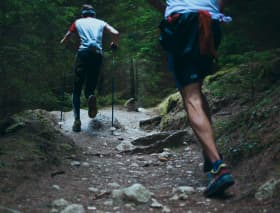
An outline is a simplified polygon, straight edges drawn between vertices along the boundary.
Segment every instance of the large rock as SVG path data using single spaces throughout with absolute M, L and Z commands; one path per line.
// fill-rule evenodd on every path
M 165 115 L 161 120 L 159 127 L 161 131 L 176 130 L 180 129 L 184 129 L 189 126 L 187 116 L 185 111 L 184 110 L 180 110 L 182 111 L 171 112 Z
M 145 130 L 152 130 L 156 129 L 159 125 L 162 119 L 162 116 L 157 116 L 153 117 L 149 119 L 140 121 L 139 125 L 141 126 L 139 127 Z
M 186 113 L 184 109 L 183 101 L 179 92 L 178 92 L 171 95 L 164 100 L 158 107 L 159 110 L 162 117 L 161 121 L 160 122 L 159 127 L 161 131 L 166 131 L 173 130 L 184 129 L 189 126 Z
M 125 151 L 132 154 L 136 153 L 159 153 L 163 152 L 164 148 L 177 147 L 182 145 L 186 143 L 192 143 L 195 141 L 193 137 L 189 132 L 184 130 L 179 130 L 181 131 L 176 131 L 164 132 L 137 139 L 131 142 L 135 147 L 130 151 Z
M 135 184 L 130 187 L 124 189 L 124 194 L 127 200 L 132 201 L 138 203 L 146 203 L 150 201 L 152 193 L 143 186 L 144 185 L 139 184 Z
M 173 197 L 169 199 L 172 200 L 184 200 L 188 199 L 189 195 L 191 195 L 195 193 L 195 189 L 193 187 L 189 186 L 181 186 L 177 188 L 174 188 L 172 192 L 173 193 Z
M 122 189 L 117 189 L 112 191 L 112 196 L 114 205 L 119 205 L 123 202 L 124 198 L 124 194 Z
M 159 104 L 158 108 L 160 112 L 160 114 L 164 116 L 165 115 L 172 111 L 179 111 L 184 109 L 183 104 L 180 93 L 178 92 L 175 93 L 167 97 L 163 102 Z
M 26 124 L 23 122 L 17 122 L 19 123 L 15 123 L 7 128 L 5 131 L 6 134 L 13 133 L 22 128 L 25 127 Z
M 51 206 L 56 209 L 60 210 L 60 211 L 66 207 L 70 204 L 69 202 L 62 198 L 60 199 L 56 199 L 58 200 L 53 201 Z
M 157 201 L 157 200 L 152 198 L 152 202 L 150 206 L 150 207 L 155 208 L 163 208 L 163 205 Z
M 121 143 L 115 148 L 119 151 L 122 152 L 131 151 L 135 149 L 135 146 L 129 142 L 126 141 Z
M 140 184 L 135 184 L 129 187 L 118 190 L 114 190 L 112 194 L 113 195 L 113 199 L 115 204 L 118 204 L 122 202 L 132 202 L 136 204 L 141 204 L 149 202 L 151 199 L 151 195 L 153 194 L 142 185 Z
M 255 198 L 260 201 L 266 200 L 273 197 L 274 194 L 277 187 L 280 183 L 280 180 L 276 180 L 275 178 L 272 178 L 261 186 L 260 186 L 255 194 Z
M 125 107 L 127 111 L 137 111 L 136 100 L 133 98 L 131 98 L 125 102 L 124 107 Z
M 0 207 L 0 212 L 3 213 L 22 213 L 18 211 L 13 209 L 8 208 L 1 206 Z
M 60 212 L 61 213 L 85 213 L 85 210 L 83 206 L 78 204 L 72 204 L 70 205 L 65 208 L 65 209 Z

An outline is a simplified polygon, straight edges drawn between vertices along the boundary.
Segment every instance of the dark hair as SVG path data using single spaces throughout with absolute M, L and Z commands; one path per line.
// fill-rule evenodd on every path
M 91 17 L 95 17 L 96 15 L 96 13 L 92 5 L 88 4 L 84 4 L 82 7 L 81 13 L 83 17 L 89 16 Z

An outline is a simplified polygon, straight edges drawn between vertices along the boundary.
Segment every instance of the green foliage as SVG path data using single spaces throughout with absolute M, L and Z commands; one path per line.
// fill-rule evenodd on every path
M 65 92 L 71 94 L 72 88 L 74 55 L 75 51 L 73 42 L 66 46 L 60 46 L 59 41 L 72 22 L 79 17 L 80 8 L 84 1 L 44 0 L 1 0 L 0 15 L 0 48 L 0 72 L 1 76 L 0 81 L 0 105 L 1 109 L 0 117 L 16 111 L 28 108 L 35 108 L 56 109 L 60 108 L 62 84 L 63 80 L 62 76 L 65 72 Z M 85 2 L 93 4 L 97 12 L 97 17 L 106 21 L 118 29 L 121 33 L 119 50 L 114 57 L 116 64 L 112 64 L 113 58 L 112 52 L 108 50 L 110 38 L 105 35 L 105 55 L 103 71 L 103 79 L 99 86 L 98 93 L 102 96 L 107 96 L 111 91 L 111 79 L 113 75 L 117 80 L 116 88 L 121 100 L 130 98 L 130 72 L 132 68 L 131 59 L 136 60 L 134 70 L 137 74 L 137 98 L 140 105 L 147 106 L 157 103 L 159 99 L 165 97 L 171 89 L 175 87 L 170 75 L 166 72 L 167 68 L 166 60 L 158 42 L 158 25 L 163 16 L 152 8 L 146 0 L 133 1 L 121 0 L 116 2 L 111 0 L 93 0 Z M 263 8 L 260 0 L 255 1 L 251 0 L 244 2 L 239 1 L 229 7 L 227 14 L 233 15 L 234 22 L 225 26 L 225 35 L 220 50 L 220 64 L 229 68 L 238 64 L 252 61 L 265 60 L 270 57 L 270 53 L 257 56 L 255 52 L 242 54 L 251 50 L 275 46 L 279 45 L 279 32 L 275 29 L 279 28 L 279 20 L 275 1 Z M 70 96 L 67 96 L 67 108 L 71 107 Z M 103 101 L 107 104 L 110 101 Z
M 57 107 L 59 102 L 58 90 L 60 89 L 62 70 L 70 70 L 70 56 L 69 51 L 62 50 L 59 46 L 59 39 L 63 34 L 65 29 L 61 27 L 67 25 L 69 16 L 73 15 L 73 9 L 58 6 L 59 1 L 35 1 L 3 0 L 1 3 L 0 16 L 1 30 L 1 47 L 0 51 L 1 65 L 0 69 L 1 73 L 1 80 L 0 96 L 4 98 L 0 100 L 0 105 L 3 113 L 16 111 L 23 108 L 38 108 L 53 109 Z
M 101 107 L 110 106 L 112 103 L 112 95 L 110 94 L 103 96 L 100 95 L 96 97 L 98 98 L 97 100 L 98 104 L 97 102 L 99 108 Z M 120 93 L 116 93 L 114 99 L 115 97 L 115 104 L 118 105 L 124 105 L 124 104 L 126 100 L 124 99 L 122 99 L 122 94 Z
M 131 1 L 119 0 L 117 6 L 112 7 L 110 12 L 108 14 L 106 8 L 103 7 L 104 3 L 100 1 L 96 1 L 97 10 L 100 11 L 99 17 L 106 20 L 120 31 L 120 47 L 114 57 L 115 61 L 115 67 L 112 63 L 113 59 L 113 55 L 108 51 L 105 55 L 105 61 L 103 69 L 105 78 L 102 87 L 105 94 L 110 93 L 111 85 L 111 76 L 115 76 L 119 79 L 123 79 L 121 84 L 118 80 L 116 83 L 116 87 L 117 91 L 123 94 L 121 99 L 130 99 L 132 94 L 129 93 L 131 87 L 130 83 L 130 70 L 133 69 L 135 73 L 137 73 L 137 97 L 138 103 L 143 106 L 151 106 L 151 105 L 159 102 L 159 99 L 167 95 L 166 89 L 173 85 L 169 83 L 170 79 L 167 72 L 160 71 L 162 60 L 161 56 L 162 52 L 159 46 L 158 37 L 159 37 L 158 26 L 162 16 L 150 6 L 147 1 L 143 0 L 135 1 Z M 105 44 L 108 43 L 109 38 L 105 36 Z M 133 59 L 134 64 L 130 63 Z
M 266 4 L 261 0 L 248 0 L 246 1 L 235 1 L 229 5 L 225 12 L 227 14 L 233 17 L 233 22 L 229 24 L 224 24 L 223 27 L 225 32 L 224 39 L 220 49 L 221 51 L 221 56 L 225 54 L 236 54 L 250 51 L 251 50 L 263 50 L 273 48 L 279 48 L 280 44 L 279 41 L 280 31 L 275 29 L 277 29 L 280 27 L 280 22 L 278 10 L 280 5 L 278 0 L 272 0 Z
M 2 0 L 0 9 L 1 39 L 0 59 L 2 63 L 0 67 L 1 77 L 0 97 L 6 97 L 0 100 L 1 111 L 2 115 L 27 108 L 33 108 L 56 109 L 60 108 L 62 84 L 63 80 L 62 76 L 64 71 L 66 76 L 65 81 L 65 93 L 71 93 L 72 89 L 74 54 L 74 41 L 65 47 L 59 45 L 59 41 L 72 22 L 79 17 L 80 6 L 85 2 L 80 1 L 46 0 Z M 121 33 L 120 48 L 115 57 L 116 64 L 112 65 L 112 54 L 108 50 L 110 37 L 105 36 L 105 57 L 103 70 L 104 78 L 99 86 L 102 96 L 111 93 L 111 79 L 113 75 L 118 79 L 122 79 L 122 84 L 117 81 L 116 90 L 122 94 L 121 100 L 130 98 L 129 89 L 129 74 L 131 67 L 131 58 L 140 61 L 137 66 L 139 80 L 138 89 L 138 100 L 145 105 L 154 104 L 153 98 L 165 87 L 166 73 L 158 72 L 161 63 L 158 41 L 158 25 L 161 15 L 152 9 L 146 1 L 120 1 L 114 7 L 111 0 L 101 1 L 97 0 L 92 2 L 97 11 L 98 18 L 103 19 L 118 29 Z M 67 107 L 69 107 L 69 96 L 66 97 Z M 110 101 L 105 101 L 106 105 Z
M 207 79 L 206 83 L 207 87 L 212 95 L 217 98 L 226 98 L 231 103 L 242 106 L 243 109 L 241 113 L 234 116 L 230 119 L 225 119 L 215 123 L 214 127 L 218 140 L 218 144 L 222 151 L 233 163 L 238 163 L 241 159 L 252 156 L 276 143 L 280 140 L 279 136 L 279 119 L 280 115 L 279 86 L 279 72 L 280 62 L 277 54 L 273 56 L 275 51 L 268 52 L 251 54 L 251 53 L 244 54 L 245 56 L 250 55 L 250 60 L 258 58 L 258 63 L 251 61 L 247 64 L 231 68 Z
M 232 99 L 239 99 L 243 103 L 250 101 L 254 101 L 256 98 L 256 94 L 265 91 L 271 87 L 275 82 L 279 80 L 279 74 L 278 69 L 279 63 L 279 59 L 277 56 L 278 50 L 271 50 L 273 51 L 257 52 L 249 52 L 242 55 L 236 55 L 231 58 L 235 62 L 228 63 L 224 70 L 218 72 L 214 75 L 207 78 L 205 82 L 207 87 L 211 92 L 215 96 L 219 98 Z M 233 66 L 234 63 L 244 63 L 238 66 Z
M 232 54 L 228 55 L 226 54 L 221 57 L 219 62 L 222 67 L 233 67 L 237 65 L 248 63 L 256 62 L 261 63 L 265 63 L 270 60 L 278 56 L 279 54 L 279 49 L 272 49 L 274 50 L 258 51 L 252 51 L 244 52 L 241 54 Z

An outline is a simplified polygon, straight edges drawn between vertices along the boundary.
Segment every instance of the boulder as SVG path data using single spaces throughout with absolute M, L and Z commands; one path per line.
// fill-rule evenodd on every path
M 8 208 L 1 206 L 0 207 L 0 212 L 3 213 L 22 213 L 18 211 L 13 209 Z
M 85 213 L 85 210 L 83 206 L 78 204 L 72 204 L 70 205 L 65 208 L 65 209 L 60 212 L 61 213 Z
M 136 102 L 137 101 L 133 98 L 131 98 L 125 102 L 124 107 L 125 107 L 127 111 L 137 111 Z
M 174 147 L 178 147 L 187 143 L 192 143 L 195 141 L 193 136 L 189 132 L 184 130 L 179 130 L 181 131 L 176 131 L 164 132 L 137 139 L 131 142 L 135 147 L 129 151 L 124 151 L 132 154 L 137 153 L 160 153 L 164 151 L 164 148 Z
M 129 187 L 124 189 L 123 191 L 125 198 L 129 201 L 131 201 L 135 203 L 146 203 L 150 201 L 152 193 L 143 186 L 144 185 L 139 184 L 135 184 Z
M 267 200 L 268 199 L 272 198 L 276 190 L 277 186 L 279 186 L 280 182 L 280 178 L 279 180 L 277 180 L 274 178 L 271 179 L 259 187 L 256 193 L 255 194 L 255 198 L 259 201 Z
M 147 130 L 147 131 L 156 129 L 159 125 L 162 119 L 162 116 L 157 116 L 153 117 L 149 119 L 140 121 L 139 125 L 141 129 Z
M 69 205 L 71 204 L 66 200 L 62 198 L 60 199 L 58 199 L 52 202 L 51 206 L 56 209 L 60 210 L 60 211 L 65 208 Z
M 135 184 L 129 187 L 117 190 L 113 190 L 112 195 L 115 206 L 123 202 L 132 202 L 136 204 L 141 204 L 149 202 L 151 199 L 151 195 L 153 194 L 142 185 L 140 184 Z
M 115 148 L 119 151 L 122 152 L 131 151 L 135 149 L 135 146 L 129 142 L 126 141 L 121 143 Z

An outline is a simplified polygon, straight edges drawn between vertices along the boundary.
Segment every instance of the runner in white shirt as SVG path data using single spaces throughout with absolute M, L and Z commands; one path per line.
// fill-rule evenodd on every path
M 118 45 L 119 32 L 114 28 L 107 23 L 102 20 L 96 19 L 96 13 L 91 5 L 85 4 L 82 8 L 82 17 L 74 22 L 71 26 L 68 31 L 63 38 L 60 43 L 64 43 L 69 38 L 72 33 L 77 33 L 80 39 L 80 45 L 77 54 L 75 68 L 75 73 L 73 91 L 73 108 L 75 120 L 73 126 L 73 131 L 77 132 L 81 131 L 80 110 L 80 99 L 82 88 L 85 81 L 85 96 L 88 101 L 88 105 L 89 109 L 88 113 L 91 118 L 95 117 L 97 113 L 96 100 L 94 93 L 95 88 L 96 88 L 102 62 L 102 38 L 104 32 L 108 32 L 112 36 L 111 48 L 116 49 Z

